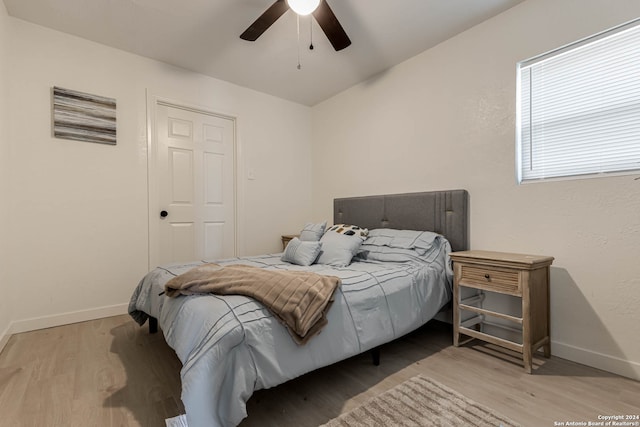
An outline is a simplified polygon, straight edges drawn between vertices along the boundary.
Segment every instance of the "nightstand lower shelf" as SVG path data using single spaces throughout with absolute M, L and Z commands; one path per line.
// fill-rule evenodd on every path
M 523 345 L 492 335 L 479 331 L 478 331 L 461 326 L 459 328 L 459 334 L 463 334 L 468 336 L 474 338 L 500 346 L 511 350 L 519 353 L 523 353 Z M 458 337 L 458 346 L 461 340 Z

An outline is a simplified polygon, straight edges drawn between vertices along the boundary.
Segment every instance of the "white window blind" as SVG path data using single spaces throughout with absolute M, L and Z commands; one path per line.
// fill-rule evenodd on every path
M 518 182 L 553 178 L 640 171 L 640 19 L 518 64 L 517 143 Z

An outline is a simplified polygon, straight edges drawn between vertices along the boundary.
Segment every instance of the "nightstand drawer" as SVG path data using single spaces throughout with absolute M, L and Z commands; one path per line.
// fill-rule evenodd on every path
M 517 295 L 521 295 L 520 274 L 519 270 L 500 269 L 483 266 L 463 265 L 461 267 L 460 285 L 472 287 L 487 290 Z

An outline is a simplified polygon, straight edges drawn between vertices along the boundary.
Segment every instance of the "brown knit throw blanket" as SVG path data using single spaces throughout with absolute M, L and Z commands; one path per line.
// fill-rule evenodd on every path
M 333 299 L 334 290 L 340 285 L 340 278 L 302 271 L 268 270 L 241 264 L 222 266 L 211 262 L 194 268 L 168 281 L 165 285 L 165 293 L 170 297 L 186 295 L 210 293 L 222 295 L 229 295 L 233 294 L 249 296 L 259 301 L 284 323 L 294 340 L 299 344 L 304 344 L 327 323 L 326 314 Z

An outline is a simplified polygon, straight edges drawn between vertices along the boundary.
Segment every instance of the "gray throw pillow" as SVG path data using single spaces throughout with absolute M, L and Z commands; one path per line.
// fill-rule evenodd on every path
M 320 241 L 320 240 L 324 233 L 326 228 L 326 220 L 325 222 L 316 224 L 312 223 L 307 223 L 301 231 L 299 238 L 302 241 Z
M 358 251 L 363 242 L 359 236 L 342 234 L 334 231 L 328 231 L 321 237 L 322 248 L 316 262 L 318 264 L 324 264 L 339 267 L 344 267 L 349 265 L 353 257 Z
M 313 264 L 321 250 L 322 243 L 317 241 L 301 241 L 299 238 L 295 237 L 288 243 L 284 252 L 281 257 L 282 261 L 298 265 L 307 266 Z

